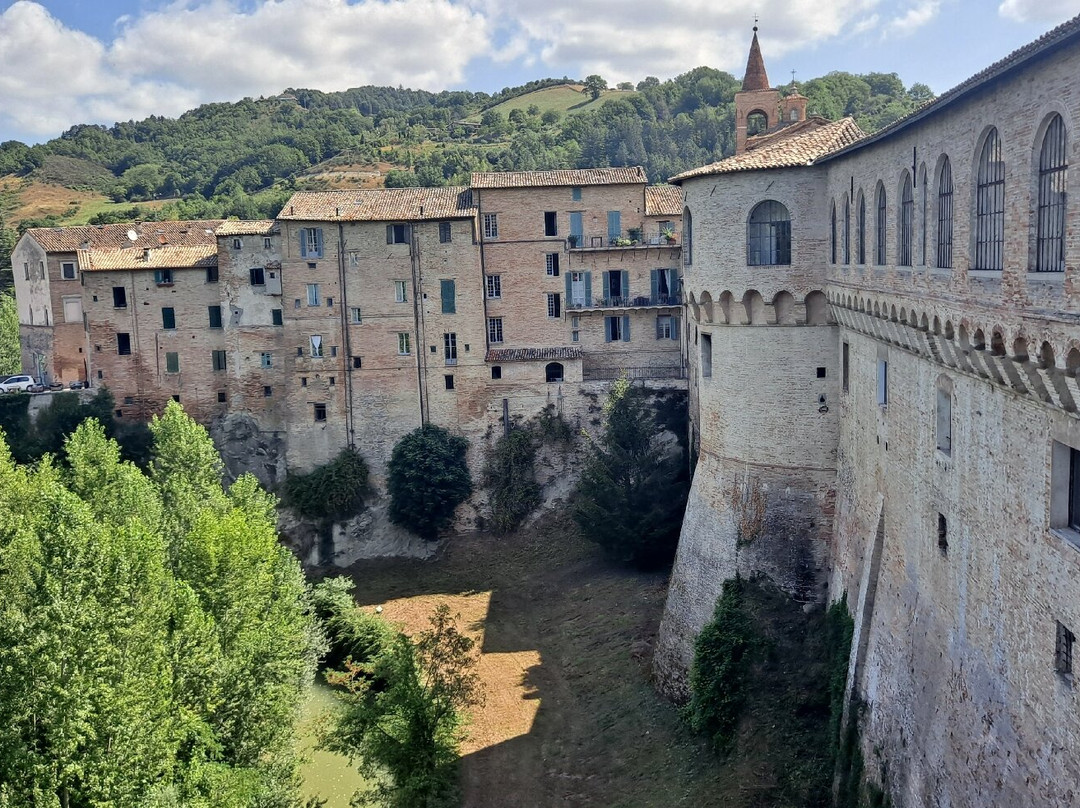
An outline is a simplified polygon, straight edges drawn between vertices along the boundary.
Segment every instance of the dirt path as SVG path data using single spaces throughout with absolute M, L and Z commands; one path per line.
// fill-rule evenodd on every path
M 713 755 L 679 723 L 675 709 L 656 695 L 649 682 L 649 663 L 666 592 L 666 577 L 615 569 L 579 538 L 570 525 L 554 523 L 508 538 L 478 535 L 455 538 L 436 561 L 366 562 L 350 570 L 357 582 L 357 602 L 366 606 L 383 605 L 385 615 L 411 629 L 422 628 L 436 603 L 447 602 L 482 645 L 481 670 L 487 701 L 476 713 L 463 752 L 462 775 L 466 807 L 483 808 L 570 806 L 703 806 L 736 804 L 720 796 L 739 790 Z

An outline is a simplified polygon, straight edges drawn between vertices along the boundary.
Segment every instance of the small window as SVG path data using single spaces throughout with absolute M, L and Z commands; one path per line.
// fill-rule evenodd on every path
M 171 396 L 172 400 L 177 403 L 180 403 L 180 396 L 179 394 L 175 394 Z
M 440 243 L 449 243 L 452 239 L 452 234 L 451 221 L 439 222 L 439 237 Z
M 121 332 L 117 334 L 117 351 L 118 355 L 131 355 L 131 343 L 130 334 Z
M 486 278 L 486 294 L 489 299 L 497 299 L 501 298 L 501 275 L 488 275 Z
M 329 386 L 335 386 L 336 384 L 336 377 L 332 376 L 331 375 L 328 379 Z
M 294 299 L 294 309 L 298 309 L 301 308 L 301 303 L 302 303 L 301 299 L 297 298 L 298 299 Z
M 498 225 L 497 214 L 493 213 L 488 213 L 483 215 L 483 233 L 485 238 L 493 239 L 498 238 Z
M 939 549 L 943 554 L 948 552 L 948 533 L 947 518 L 941 513 L 937 513 L 937 544 Z
M 572 186 L 572 201 L 582 201 L 582 188 L 579 186 Z
M 266 398 L 272 397 L 272 386 L 263 386 L 263 396 Z
M 551 211 L 544 212 L 544 232 L 545 236 L 557 236 L 557 212 Z
M 456 311 L 456 297 L 455 280 L 451 279 L 440 279 L 440 290 L 441 310 L 443 314 L 454 314 Z
M 362 323 L 361 311 L 360 307 L 350 307 L 350 323 L 354 324 L 358 324 Z
M 271 309 L 272 321 L 272 325 L 279 326 L 283 325 L 283 313 L 282 309 L 276 309 Z
M 410 240 L 410 226 L 402 223 L 387 225 L 387 244 L 407 244 Z
M 849 342 L 842 342 L 842 388 L 845 393 L 849 390 Z
M 300 236 L 300 245 L 301 257 L 316 258 L 321 258 L 323 253 L 323 235 L 322 228 L 303 228 L 299 230 Z
M 179 356 L 178 352 L 166 352 L 165 357 L 166 361 L 165 373 L 179 373 Z
M 226 391 L 217 391 L 217 399 L 218 403 L 226 403 L 227 399 L 227 395 Z
M 546 383 L 561 383 L 564 379 L 564 366 L 558 362 L 553 362 L 546 365 L 545 372 Z
M 175 309 L 171 307 L 164 307 L 161 309 L 162 317 L 162 327 L 166 330 L 175 330 L 176 326 L 175 313 Z
M 253 286 L 265 286 L 265 271 L 263 267 L 252 267 L 249 271 L 250 284 Z
M 172 269 L 161 269 L 159 270 L 155 270 L 155 283 L 158 285 L 172 285 L 174 282 Z
M 400 303 L 404 303 L 408 301 L 407 292 L 407 281 L 403 280 L 395 280 L 394 282 L 395 298 L 395 302 Z
M 701 365 L 701 376 L 708 379 L 712 374 L 712 339 L 711 334 L 700 334 Z
M 444 333 L 444 359 L 446 365 L 457 365 L 458 355 L 456 337 L 456 333 L 451 332 L 449 333 Z
M 125 396 L 123 400 L 124 405 L 129 406 L 134 404 L 134 398 L 131 396 Z
M 317 284 L 307 284 L 307 305 L 310 307 L 315 307 L 320 305 L 320 285 L 316 283 Z
M 239 250 L 243 248 L 243 243 L 241 238 L 232 238 L 232 249 Z
M 127 305 L 126 292 L 126 288 L 121 286 L 116 287 L 112 287 L 113 301 L 114 308 L 125 308 Z
M 329 309 L 333 307 L 333 298 L 331 297 L 327 297 L 326 300 L 326 305 Z
M 301 381 L 300 379 L 302 389 L 308 386 L 308 378 L 306 377 L 301 377 Z
M 884 407 L 888 405 L 888 364 L 887 360 L 879 359 L 877 365 L 877 402 L 879 406 Z
M 605 319 L 605 340 L 609 342 L 622 341 L 629 341 L 630 337 L 629 332 L 629 316 L 607 316 Z
M 219 268 L 216 266 L 212 266 L 206 268 L 206 283 L 219 283 Z
M 411 354 L 411 338 L 409 332 L 400 332 L 397 334 L 398 340 L 398 354 L 403 356 Z
M 673 318 L 669 315 L 658 315 L 656 322 L 656 339 L 672 339 L 672 322 Z
M 352 356 L 352 367 L 355 369 L 362 369 L 362 356 Z
M 223 327 L 222 313 L 222 309 L 220 305 L 214 305 L 208 307 L 209 328 L 219 329 Z
M 547 313 L 549 318 L 556 319 L 561 318 L 561 297 L 560 293 L 547 293 Z
M 499 343 L 503 342 L 503 318 L 498 317 L 488 318 L 487 324 L 488 326 L 488 338 L 490 343 Z
M 500 380 L 502 377 L 502 370 L 501 366 L 491 366 L 491 379 L 496 380 Z
M 226 370 L 226 352 L 223 350 L 214 350 L 212 353 L 212 366 L 214 371 L 222 371 Z
M 331 358 L 332 357 L 336 357 L 338 354 L 338 346 L 331 346 L 330 351 Z
M 325 422 L 327 418 L 326 403 L 313 403 L 313 413 L 314 421 L 319 422 Z
M 272 356 L 272 352 L 260 352 L 260 363 L 262 368 L 271 368 L 273 365 Z
M 64 280 L 72 280 L 76 278 L 76 265 L 72 262 L 63 262 L 61 265 L 61 275 Z
M 1075 643 L 1075 635 L 1065 625 L 1058 621 L 1056 625 L 1055 660 L 1055 669 L 1058 674 L 1070 677 L 1073 673 L 1073 651 Z
M 827 374 L 827 367 L 816 367 L 816 378 L 826 378 Z
M 263 239 L 263 248 L 268 250 L 272 248 L 272 238 L 266 235 Z
M 947 456 L 951 455 L 952 443 L 951 392 L 939 386 L 937 390 L 936 417 L 936 441 L 937 449 Z
M 558 277 L 560 274 L 560 257 L 559 253 L 549 253 L 545 255 L 546 275 L 554 277 Z
M 314 358 L 321 358 L 324 356 L 323 341 L 321 335 L 310 335 L 310 356 Z
M 444 378 L 445 390 L 454 390 L 454 376 L 451 374 L 445 374 Z

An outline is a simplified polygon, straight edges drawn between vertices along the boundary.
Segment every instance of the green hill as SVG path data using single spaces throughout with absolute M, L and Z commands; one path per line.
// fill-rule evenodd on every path
M 511 111 L 517 109 L 525 112 L 532 107 L 539 109 L 539 114 L 549 111 L 556 111 L 560 116 L 594 110 L 603 105 L 606 101 L 636 95 L 633 91 L 610 90 L 603 92 L 599 98 L 594 100 L 581 84 L 562 84 L 524 93 L 488 108 L 507 118 Z M 471 122 L 480 122 L 481 116 L 478 112 L 467 119 Z

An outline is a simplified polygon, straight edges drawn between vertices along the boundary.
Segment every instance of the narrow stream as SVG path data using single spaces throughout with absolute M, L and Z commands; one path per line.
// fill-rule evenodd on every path
M 309 692 L 301 713 L 299 738 L 300 750 L 305 759 L 301 767 L 303 782 L 302 793 L 304 798 L 319 796 L 326 800 L 326 808 L 349 808 L 350 798 L 365 782 L 355 767 L 350 765 L 345 756 L 317 749 L 317 725 L 324 715 L 338 708 L 338 703 L 331 688 L 318 679 Z

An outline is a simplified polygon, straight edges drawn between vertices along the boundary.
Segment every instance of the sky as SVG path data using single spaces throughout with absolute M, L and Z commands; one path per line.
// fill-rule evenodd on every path
M 43 142 L 74 125 L 177 115 L 202 103 L 274 95 L 289 87 L 336 91 L 372 83 L 429 90 L 460 89 L 491 92 L 538 78 L 600 74 L 612 84 L 652 76 L 667 79 L 703 64 L 742 76 L 755 14 L 767 69 L 773 85 L 819 76 L 833 70 L 896 72 L 906 84 L 924 82 L 936 93 L 943 92 L 1080 11 L 1078 0 L 181 0 L 0 0 L 0 141 Z

